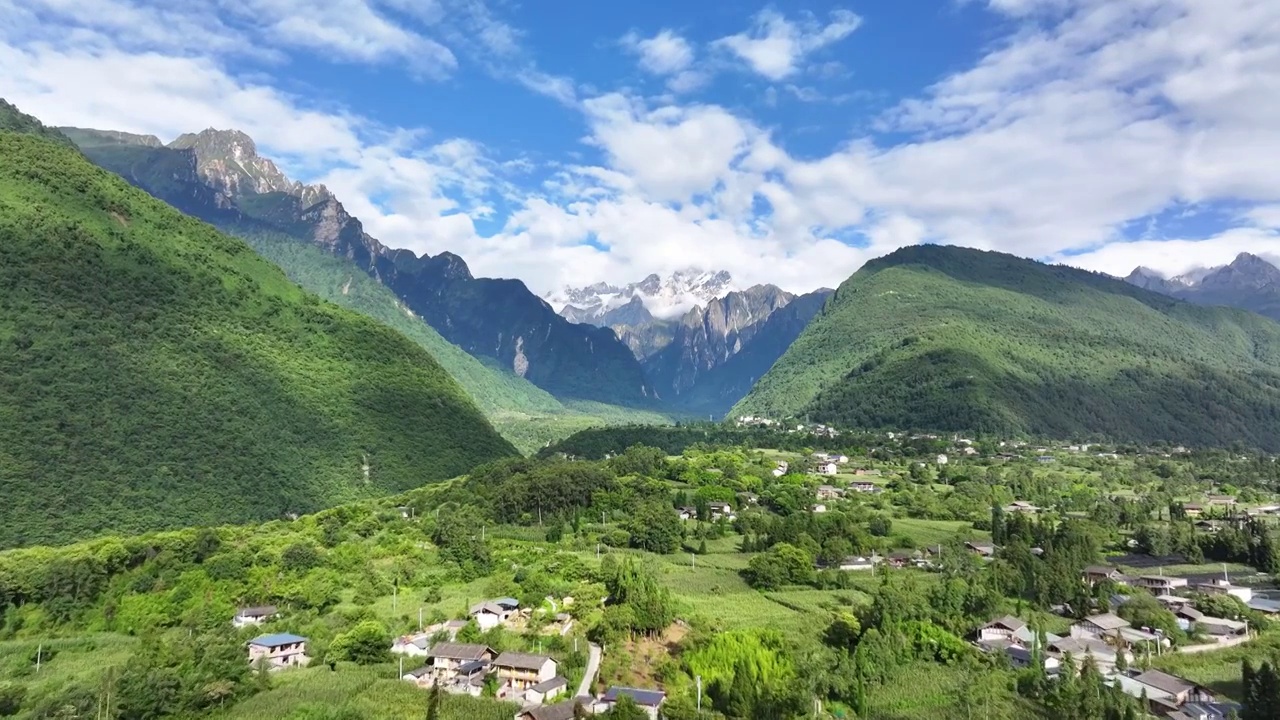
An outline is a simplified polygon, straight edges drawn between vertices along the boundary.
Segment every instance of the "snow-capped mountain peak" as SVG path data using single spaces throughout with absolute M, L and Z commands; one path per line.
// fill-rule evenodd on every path
M 735 290 L 732 278 L 727 271 L 704 271 L 695 267 L 675 271 L 665 279 L 657 274 L 651 274 L 639 282 L 620 287 L 601 282 L 578 288 L 566 287 L 559 291 L 549 293 L 544 297 L 560 314 L 576 322 L 599 324 L 613 324 L 608 316 L 612 311 L 632 305 L 628 314 L 634 314 L 633 300 L 638 298 L 650 315 L 660 318 L 675 317 Z

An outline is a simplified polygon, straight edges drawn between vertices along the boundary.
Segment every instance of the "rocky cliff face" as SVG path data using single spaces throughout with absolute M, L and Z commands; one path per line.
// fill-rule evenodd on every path
M 1136 268 L 1125 280 L 1134 285 L 1199 304 L 1232 306 L 1252 311 L 1280 321 L 1280 267 L 1267 259 L 1247 253 L 1241 253 L 1228 265 L 1209 268 L 1196 268 L 1179 276 L 1168 278 L 1147 268 Z
M 645 406 L 653 402 L 653 394 L 638 361 L 610 329 L 570 323 L 519 281 L 474 278 L 462 258 L 450 253 L 419 257 L 407 250 L 390 250 L 365 232 L 359 220 L 345 211 L 341 203 L 323 185 L 308 185 L 290 180 L 271 160 L 259 156 L 251 138 L 238 131 L 208 130 L 182 136 L 166 147 L 147 142 L 105 142 L 112 134 L 99 131 L 78 131 L 85 144 L 80 147 L 95 162 L 184 211 L 237 234 L 267 232 L 287 235 L 347 258 L 395 292 L 410 311 L 424 319 L 445 338 L 475 356 L 490 359 L 557 396 Z
M 168 145 L 173 149 L 192 150 L 197 159 L 197 169 L 208 184 L 234 198 L 251 192 L 262 196 L 271 193 L 284 193 L 299 198 L 301 206 L 308 207 L 331 196 L 323 185 L 307 185 L 290 179 L 270 160 L 258 155 L 254 141 L 245 133 L 234 130 L 207 129 L 199 133 L 182 135 Z
M 770 316 L 790 303 L 796 297 L 772 285 L 758 285 L 743 291 L 733 292 L 712 301 L 704 308 L 695 308 L 686 313 L 674 329 L 672 340 L 662 349 L 645 360 L 644 367 L 659 396 L 676 403 L 707 374 L 730 359 L 749 345 Z

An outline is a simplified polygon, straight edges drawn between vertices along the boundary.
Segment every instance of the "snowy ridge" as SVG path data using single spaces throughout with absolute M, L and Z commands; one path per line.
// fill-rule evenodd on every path
M 652 316 L 663 319 L 678 317 L 696 306 L 702 306 L 737 289 L 727 271 L 704 271 L 695 267 L 674 272 L 664 280 L 657 274 L 651 274 L 642 281 L 621 287 L 602 282 L 579 288 L 567 287 L 547 294 L 545 298 L 560 314 L 575 322 L 598 324 L 609 313 L 625 306 L 637 299 Z

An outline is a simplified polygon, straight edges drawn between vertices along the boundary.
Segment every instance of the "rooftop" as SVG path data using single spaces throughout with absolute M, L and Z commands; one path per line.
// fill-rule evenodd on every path
M 624 695 L 630 696 L 638 705 L 645 707 L 657 707 L 666 699 L 663 691 L 614 686 L 609 688 L 603 699 L 607 702 L 616 702 L 619 696 Z
M 531 689 L 537 692 L 545 693 L 560 687 L 567 687 L 568 681 L 564 676 L 557 676 L 550 679 L 534 685 Z
M 547 656 L 513 652 L 508 651 L 500 654 L 493 662 L 494 667 L 505 667 L 526 670 L 540 670 L 547 661 L 555 662 Z
M 1194 690 L 1196 685 L 1181 678 L 1156 670 L 1148 670 L 1132 678 L 1136 681 L 1145 685 L 1156 688 L 1172 695 L 1176 695 Z
M 251 607 L 242 608 L 237 611 L 236 617 L 246 618 L 267 617 L 276 614 L 278 610 L 275 606 L 269 606 Z
M 286 633 L 279 633 L 277 634 L 269 634 L 260 636 L 248 642 L 251 645 L 270 648 L 299 643 L 305 643 L 308 639 L 297 635 Z
M 428 653 L 428 657 L 435 657 L 447 659 L 465 661 L 482 659 L 485 655 L 493 653 L 491 649 L 484 645 L 457 643 L 436 643 Z
M 1105 630 L 1113 630 L 1128 627 L 1131 623 L 1111 613 L 1105 613 L 1087 617 L 1082 621 L 1096 626 Z

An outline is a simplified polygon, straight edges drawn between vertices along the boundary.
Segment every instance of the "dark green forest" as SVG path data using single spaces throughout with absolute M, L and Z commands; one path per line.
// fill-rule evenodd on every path
M 915 429 L 1056 437 L 1089 436 L 1136 442 L 1170 441 L 1203 446 L 1238 443 L 1273 450 L 1280 448 L 1280 324 L 1241 310 L 1196 306 L 1151 293 L 1102 275 L 986 252 L 950 247 L 917 245 L 871 262 L 843 284 L 823 311 L 732 413 L 795 416 L 852 427 Z
M 302 291 L 244 244 L 182 214 L 93 165 L 72 147 L 33 135 L 0 131 L 0 365 L 0 547 L 55 542 L 101 533 L 269 519 L 456 476 L 480 462 L 515 454 L 446 372 L 424 350 L 389 328 Z

